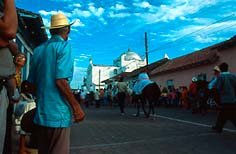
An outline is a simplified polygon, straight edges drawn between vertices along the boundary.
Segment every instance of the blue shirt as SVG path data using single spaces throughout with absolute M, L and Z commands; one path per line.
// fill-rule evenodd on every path
M 150 80 L 147 74 L 148 73 L 141 73 L 140 75 L 139 73 L 138 80 L 135 84 L 133 88 L 134 93 L 138 95 L 142 94 L 142 90 L 148 85 L 152 83 L 154 83 L 154 82 Z
M 217 79 L 216 83 L 216 87 L 220 95 L 222 105 L 223 104 L 235 104 L 236 102 L 236 75 L 232 74 L 228 72 L 222 72 L 218 78 Z
M 56 85 L 56 79 L 66 79 L 71 80 L 73 73 L 73 62 L 71 54 L 71 48 L 70 44 L 61 37 L 56 35 L 49 40 L 45 43 L 41 45 L 34 50 L 34 54 L 31 59 L 30 73 L 29 74 L 28 81 L 36 85 L 37 90 L 36 95 L 36 106 L 37 106 L 35 115 L 34 119 L 34 123 L 43 126 L 56 128 L 60 128 L 69 127 L 72 122 L 72 114 L 71 109 L 68 103 L 59 91 Z
M 208 89 L 210 89 L 210 90 L 214 88 L 216 85 L 217 77 L 213 77 L 213 78 L 208 85 Z

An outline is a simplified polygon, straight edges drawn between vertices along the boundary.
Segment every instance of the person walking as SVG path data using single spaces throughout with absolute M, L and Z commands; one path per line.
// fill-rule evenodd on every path
M 214 75 L 212 79 L 209 83 L 208 85 L 209 93 L 209 98 L 208 103 L 210 107 L 210 108 L 215 107 L 216 107 L 217 104 L 219 104 L 220 100 L 219 96 L 216 89 L 216 83 L 217 79 L 220 75 L 220 71 L 221 72 L 219 67 L 217 66 L 215 66 L 213 70 L 214 71 Z
M 69 34 L 70 32 L 70 28 L 73 23 L 69 23 L 67 17 L 63 14 L 59 13 L 51 16 L 51 23 L 50 27 L 44 27 L 50 29 L 50 33 L 52 37 L 46 42 L 36 48 L 32 57 L 30 70 L 28 80 L 30 83 L 36 86 L 36 103 L 37 105 L 34 117 L 34 122 L 37 128 L 38 154 L 69 154 L 70 136 L 70 127 L 72 123 L 72 118 L 74 118 L 74 122 L 79 122 L 84 119 L 85 115 L 82 109 L 73 94 L 70 88 L 69 83 L 71 81 L 73 73 L 73 62 L 71 54 L 71 47 L 68 41 Z
M 236 128 L 236 75 L 233 74 L 228 71 L 228 64 L 226 63 L 221 63 L 219 67 L 221 72 L 220 76 L 217 78 L 216 83 L 216 87 L 217 91 L 220 96 L 220 100 L 219 109 L 220 109 L 218 114 L 217 119 L 215 126 L 212 127 L 213 131 L 220 133 L 221 133 L 224 126 L 228 119 L 229 120 L 235 125 Z
M 9 99 L 7 93 L 14 93 L 14 91 L 7 91 L 7 87 L 6 85 L 8 81 L 9 77 L 10 77 L 14 76 L 15 72 L 15 67 L 13 61 L 12 55 L 10 49 L 11 44 L 10 41 L 11 40 L 15 38 L 18 26 L 18 22 L 16 10 L 14 0 L 4 0 L 0 2 L 3 4 L 3 14 L 0 13 L 0 126 L 1 124 L 0 131 L 0 153 L 3 153 L 3 149 L 5 137 L 7 113 L 8 103 L 9 105 Z
M 121 114 L 122 116 L 125 115 L 124 109 L 125 105 L 125 99 L 127 90 L 127 86 L 126 82 L 123 82 L 123 77 L 120 77 L 118 84 L 117 82 L 118 95 L 117 93 L 118 101 L 119 105 Z
M 198 78 L 194 77 L 193 76 L 192 81 L 189 87 L 188 95 L 192 110 L 192 114 L 197 113 L 198 111 L 197 95 L 197 79 Z

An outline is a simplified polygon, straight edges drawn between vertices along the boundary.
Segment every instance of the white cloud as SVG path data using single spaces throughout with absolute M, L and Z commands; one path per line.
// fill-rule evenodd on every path
M 134 6 L 142 8 L 151 8 L 152 6 L 149 2 L 145 1 L 141 2 L 139 2 L 133 3 Z
M 118 36 L 123 37 L 126 35 L 121 34 Z
M 232 21 L 227 21 L 216 23 L 209 25 L 193 25 L 182 27 L 182 29 L 174 31 L 170 31 L 170 33 L 168 34 L 163 34 L 159 36 L 166 38 L 167 38 L 166 41 L 171 42 L 171 41 L 175 41 L 181 38 L 186 37 L 193 37 L 194 40 L 200 43 L 210 43 L 216 41 L 223 41 L 225 38 L 215 36 L 218 35 L 216 34 L 224 31 L 222 30 L 227 30 L 227 32 L 235 32 L 236 30 L 236 20 L 230 20 Z
M 50 11 L 40 10 L 39 13 L 43 16 L 49 16 L 59 13 L 61 13 L 68 17 L 71 17 L 71 13 L 65 12 L 60 10 L 58 11 Z
M 117 3 L 119 4 L 115 4 L 115 6 L 112 6 L 111 9 L 113 10 L 120 11 L 118 10 L 123 10 L 128 9 L 121 3 Z
M 104 12 L 105 11 L 104 8 L 101 7 L 97 8 L 93 6 L 95 5 L 91 4 L 89 6 L 90 13 L 91 12 L 96 16 L 98 17 L 102 15 Z
M 122 18 L 131 16 L 131 14 L 129 13 L 114 13 L 112 10 L 109 14 L 109 17 L 114 18 Z
M 222 41 L 226 39 L 221 37 L 206 36 L 197 35 L 196 37 L 195 35 L 195 41 L 199 42 L 200 43 L 212 43 L 216 41 Z
M 85 26 L 78 18 L 76 21 L 75 19 L 75 24 L 74 22 L 73 27 L 81 27 Z
M 80 3 L 76 3 L 72 5 L 75 7 L 76 7 L 80 8 L 81 6 L 81 4 Z
M 107 21 L 102 17 L 100 17 L 99 20 L 100 21 L 105 25 L 107 25 Z
M 85 17 L 86 18 L 91 16 L 91 12 L 89 12 L 91 11 L 81 10 L 77 8 L 72 11 L 73 16 Z
M 214 19 L 206 18 L 193 18 L 192 21 L 196 22 L 194 23 L 203 24 L 209 24 L 215 21 Z
M 81 8 L 83 6 L 79 3 L 73 3 L 75 4 L 71 4 L 67 7 L 70 8 Z
M 144 8 L 149 8 L 149 11 L 145 13 L 135 13 L 135 15 L 142 18 L 145 22 L 150 24 L 162 21 L 163 22 L 167 22 L 171 20 L 175 20 L 176 18 L 180 18 L 181 20 L 185 19 L 185 16 L 191 14 L 193 14 L 197 12 L 203 8 L 206 7 L 216 4 L 216 1 L 218 0 L 190 0 L 192 1 L 186 0 L 175 0 L 169 5 L 160 5 L 160 7 L 157 7 L 145 2 L 139 3 L 134 3 L 134 5 Z

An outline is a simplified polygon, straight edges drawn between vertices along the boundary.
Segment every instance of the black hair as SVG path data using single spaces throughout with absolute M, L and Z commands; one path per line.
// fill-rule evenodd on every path
M 228 64 L 224 62 L 220 64 L 219 67 L 222 73 L 223 72 L 227 72 L 228 70 Z

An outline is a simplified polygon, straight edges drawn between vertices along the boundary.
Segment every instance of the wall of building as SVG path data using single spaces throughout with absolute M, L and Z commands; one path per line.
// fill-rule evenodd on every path
M 207 80 L 209 81 L 212 79 L 213 75 L 213 70 L 214 66 L 218 65 L 223 62 L 227 62 L 229 64 L 229 68 L 230 72 L 236 73 L 236 61 L 235 63 L 236 55 L 236 47 L 235 47 L 222 51 L 220 51 L 219 54 L 220 57 L 218 61 L 212 64 L 205 65 L 196 67 L 189 69 L 182 70 L 171 72 L 164 74 L 157 75 L 153 76 L 151 76 L 151 80 L 156 81 L 162 87 L 167 86 L 167 81 L 169 80 L 173 80 L 174 85 L 176 88 L 180 86 L 189 86 L 189 85 L 191 82 L 192 77 L 201 74 L 206 74 Z
M 118 70 L 119 72 L 119 67 L 107 66 L 98 66 L 90 65 L 88 68 L 87 79 L 86 83 L 87 87 L 91 85 L 94 85 L 97 90 L 99 87 L 99 81 L 100 80 L 100 88 L 103 88 L 105 84 L 101 82 L 114 76 L 117 75 L 115 70 L 117 70 L 117 73 L 119 73 Z M 100 71 L 100 75 L 99 75 L 99 69 Z M 99 76 L 100 76 L 100 79 L 99 78 Z
M 123 58 L 127 55 L 122 55 L 121 58 L 121 67 L 124 67 L 124 71 L 127 72 L 132 72 L 134 70 L 146 65 L 146 61 L 145 60 L 141 61 L 143 60 L 125 60 L 125 58 Z

